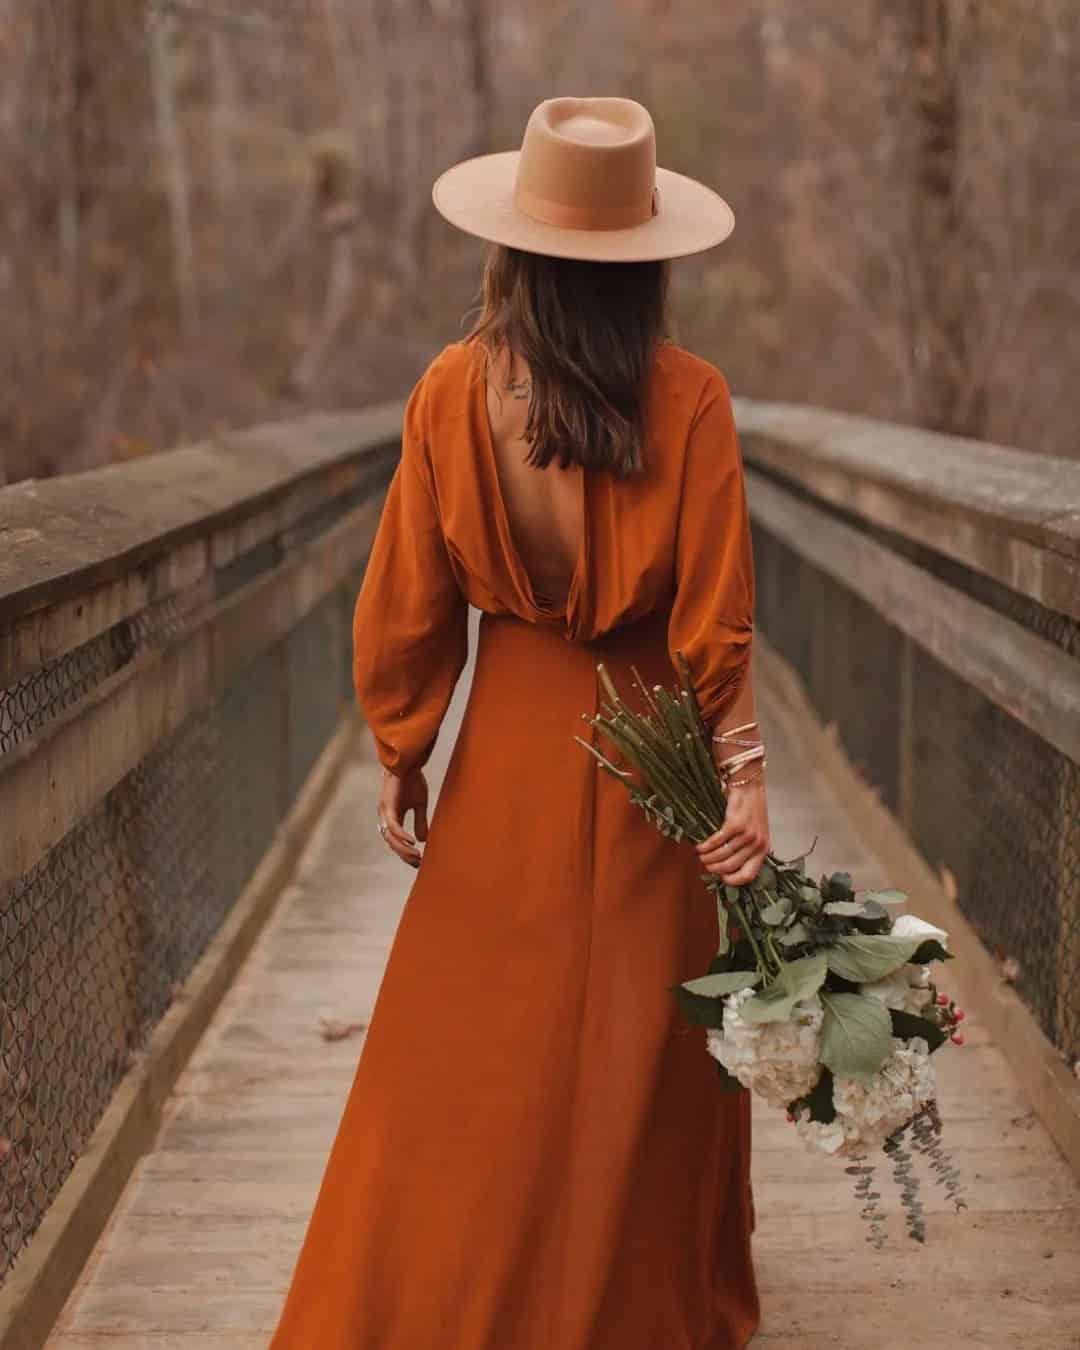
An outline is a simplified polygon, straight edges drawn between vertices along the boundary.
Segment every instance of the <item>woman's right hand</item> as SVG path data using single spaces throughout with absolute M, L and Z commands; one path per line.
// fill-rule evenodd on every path
M 724 825 L 720 830 L 696 846 L 701 861 L 708 872 L 735 886 L 748 885 L 755 879 L 765 860 L 770 846 L 769 820 L 764 775 L 759 772 L 746 785 L 729 787 Z
M 417 843 L 426 841 L 428 834 L 427 808 L 428 804 L 428 786 L 422 770 L 413 769 L 402 778 L 384 769 L 384 780 L 378 803 L 379 828 L 385 843 L 402 860 L 415 868 L 419 867 L 422 855 Z M 411 810 L 413 814 L 415 837 L 405 827 L 405 817 Z

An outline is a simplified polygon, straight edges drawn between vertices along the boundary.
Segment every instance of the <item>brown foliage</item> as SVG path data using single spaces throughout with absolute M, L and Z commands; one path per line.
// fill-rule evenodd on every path
M 82 6 L 66 0 L 0 0 L 0 179 L 8 206 L 0 227 L 0 279 L 4 300 L 1 481 L 76 469 L 319 404 L 359 404 L 405 391 L 434 347 L 456 336 L 477 288 L 481 247 L 442 224 L 430 209 L 430 182 L 448 162 L 483 149 L 516 145 L 530 107 L 555 92 L 618 92 L 641 98 L 654 112 L 663 162 L 713 183 L 734 202 L 739 224 L 730 245 L 674 269 L 679 337 L 722 365 L 738 393 L 823 404 L 934 425 L 1070 456 L 1080 397 L 1080 183 L 1074 170 L 1080 139 L 1080 10 L 1072 0 L 735 0 L 725 5 L 644 0 L 105 0 Z

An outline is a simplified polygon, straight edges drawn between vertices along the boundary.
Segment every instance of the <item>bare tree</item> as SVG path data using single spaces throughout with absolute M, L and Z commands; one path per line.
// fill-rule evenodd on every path
M 1080 9 L 1075 0 L 734 0 L 724 5 L 664 0 L 81 0 L 0 0 L 0 185 L 0 293 L 6 322 L 0 340 L 0 440 L 8 479 L 159 450 L 212 428 L 286 414 L 295 400 L 342 405 L 405 392 L 431 350 L 456 333 L 473 296 L 482 245 L 445 227 L 430 208 L 430 182 L 460 157 L 514 145 L 535 102 L 557 93 L 621 93 L 643 99 L 654 113 L 662 162 L 711 183 L 732 200 L 739 224 L 729 245 L 675 268 L 678 337 L 722 365 L 739 392 L 851 408 L 1075 455 L 1080 398 L 1080 179 L 1068 171 L 1080 153 Z
M 884 22 L 892 27 L 889 105 L 894 109 L 904 133 L 897 166 L 910 184 L 910 284 L 913 294 L 912 361 L 915 378 L 913 419 L 933 428 L 979 435 L 983 418 L 979 400 L 962 399 L 968 360 L 968 336 L 972 313 L 972 251 L 960 189 L 959 67 L 957 58 L 956 25 L 962 18 L 959 0 L 882 0 Z
M 196 269 L 191 210 L 191 191 L 184 147 L 177 115 L 174 66 L 173 61 L 176 19 L 167 11 L 151 3 L 146 12 L 147 34 L 159 150 L 167 183 L 172 233 L 174 275 L 180 315 L 185 334 L 189 337 L 196 335 L 199 324 Z
M 490 0 L 467 0 L 465 7 L 470 92 L 473 105 L 473 126 L 470 149 L 472 154 L 478 155 L 490 150 L 494 124 L 495 93 L 490 58 Z

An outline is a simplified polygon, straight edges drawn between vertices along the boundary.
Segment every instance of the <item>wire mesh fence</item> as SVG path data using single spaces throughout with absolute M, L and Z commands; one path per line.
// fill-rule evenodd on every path
M 759 524 L 755 530 L 759 623 L 773 646 L 798 672 L 822 721 L 835 724 L 845 750 L 866 781 L 902 819 L 918 849 L 956 891 L 958 904 L 1069 1065 L 1080 1060 L 1080 767 L 909 639 L 875 610 Z M 1076 658 L 1080 682 L 1080 624 L 953 562 L 877 530 L 869 531 L 955 585 Z
M 350 619 L 362 568 L 338 579 L 286 634 L 236 672 L 216 702 L 191 715 L 162 740 L 28 872 L 0 888 L 0 1283 L 22 1251 L 78 1158 L 122 1079 L 243 891 L 351 699 Z M 201 620 L 206 604 L 264 576 L 281 562 L 286 549 L 257 547 L 210 579 L 119 624 L 0 693 L 0 770 L 8 754 L 32 752 L 31 739 L 153 645 L 167 645 Z M 322 509 L 288 541 L 295 553 L 340 518 L 340 510 Z M 381 494 L 390 465 L 389 453 L 384 471 L 363 485 L 367 498 Z

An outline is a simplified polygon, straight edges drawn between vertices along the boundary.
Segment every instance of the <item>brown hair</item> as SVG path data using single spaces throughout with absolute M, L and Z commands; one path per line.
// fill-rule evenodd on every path
M 483 344 L 489 359 L 507 347 L 530 367 L 531 389 L 525 436 L 530 446 L 529 463 L 543 468 L 555 460 L 562 468 L 574 464 L 627 476 L 644 467 L 646 382 L 656 348 L 666 338 L 669 265 L 665 262 L 592 262 L 562 259 L 496 246 L 489 253 L 484 270 L 480 313 L 469 337 Z

